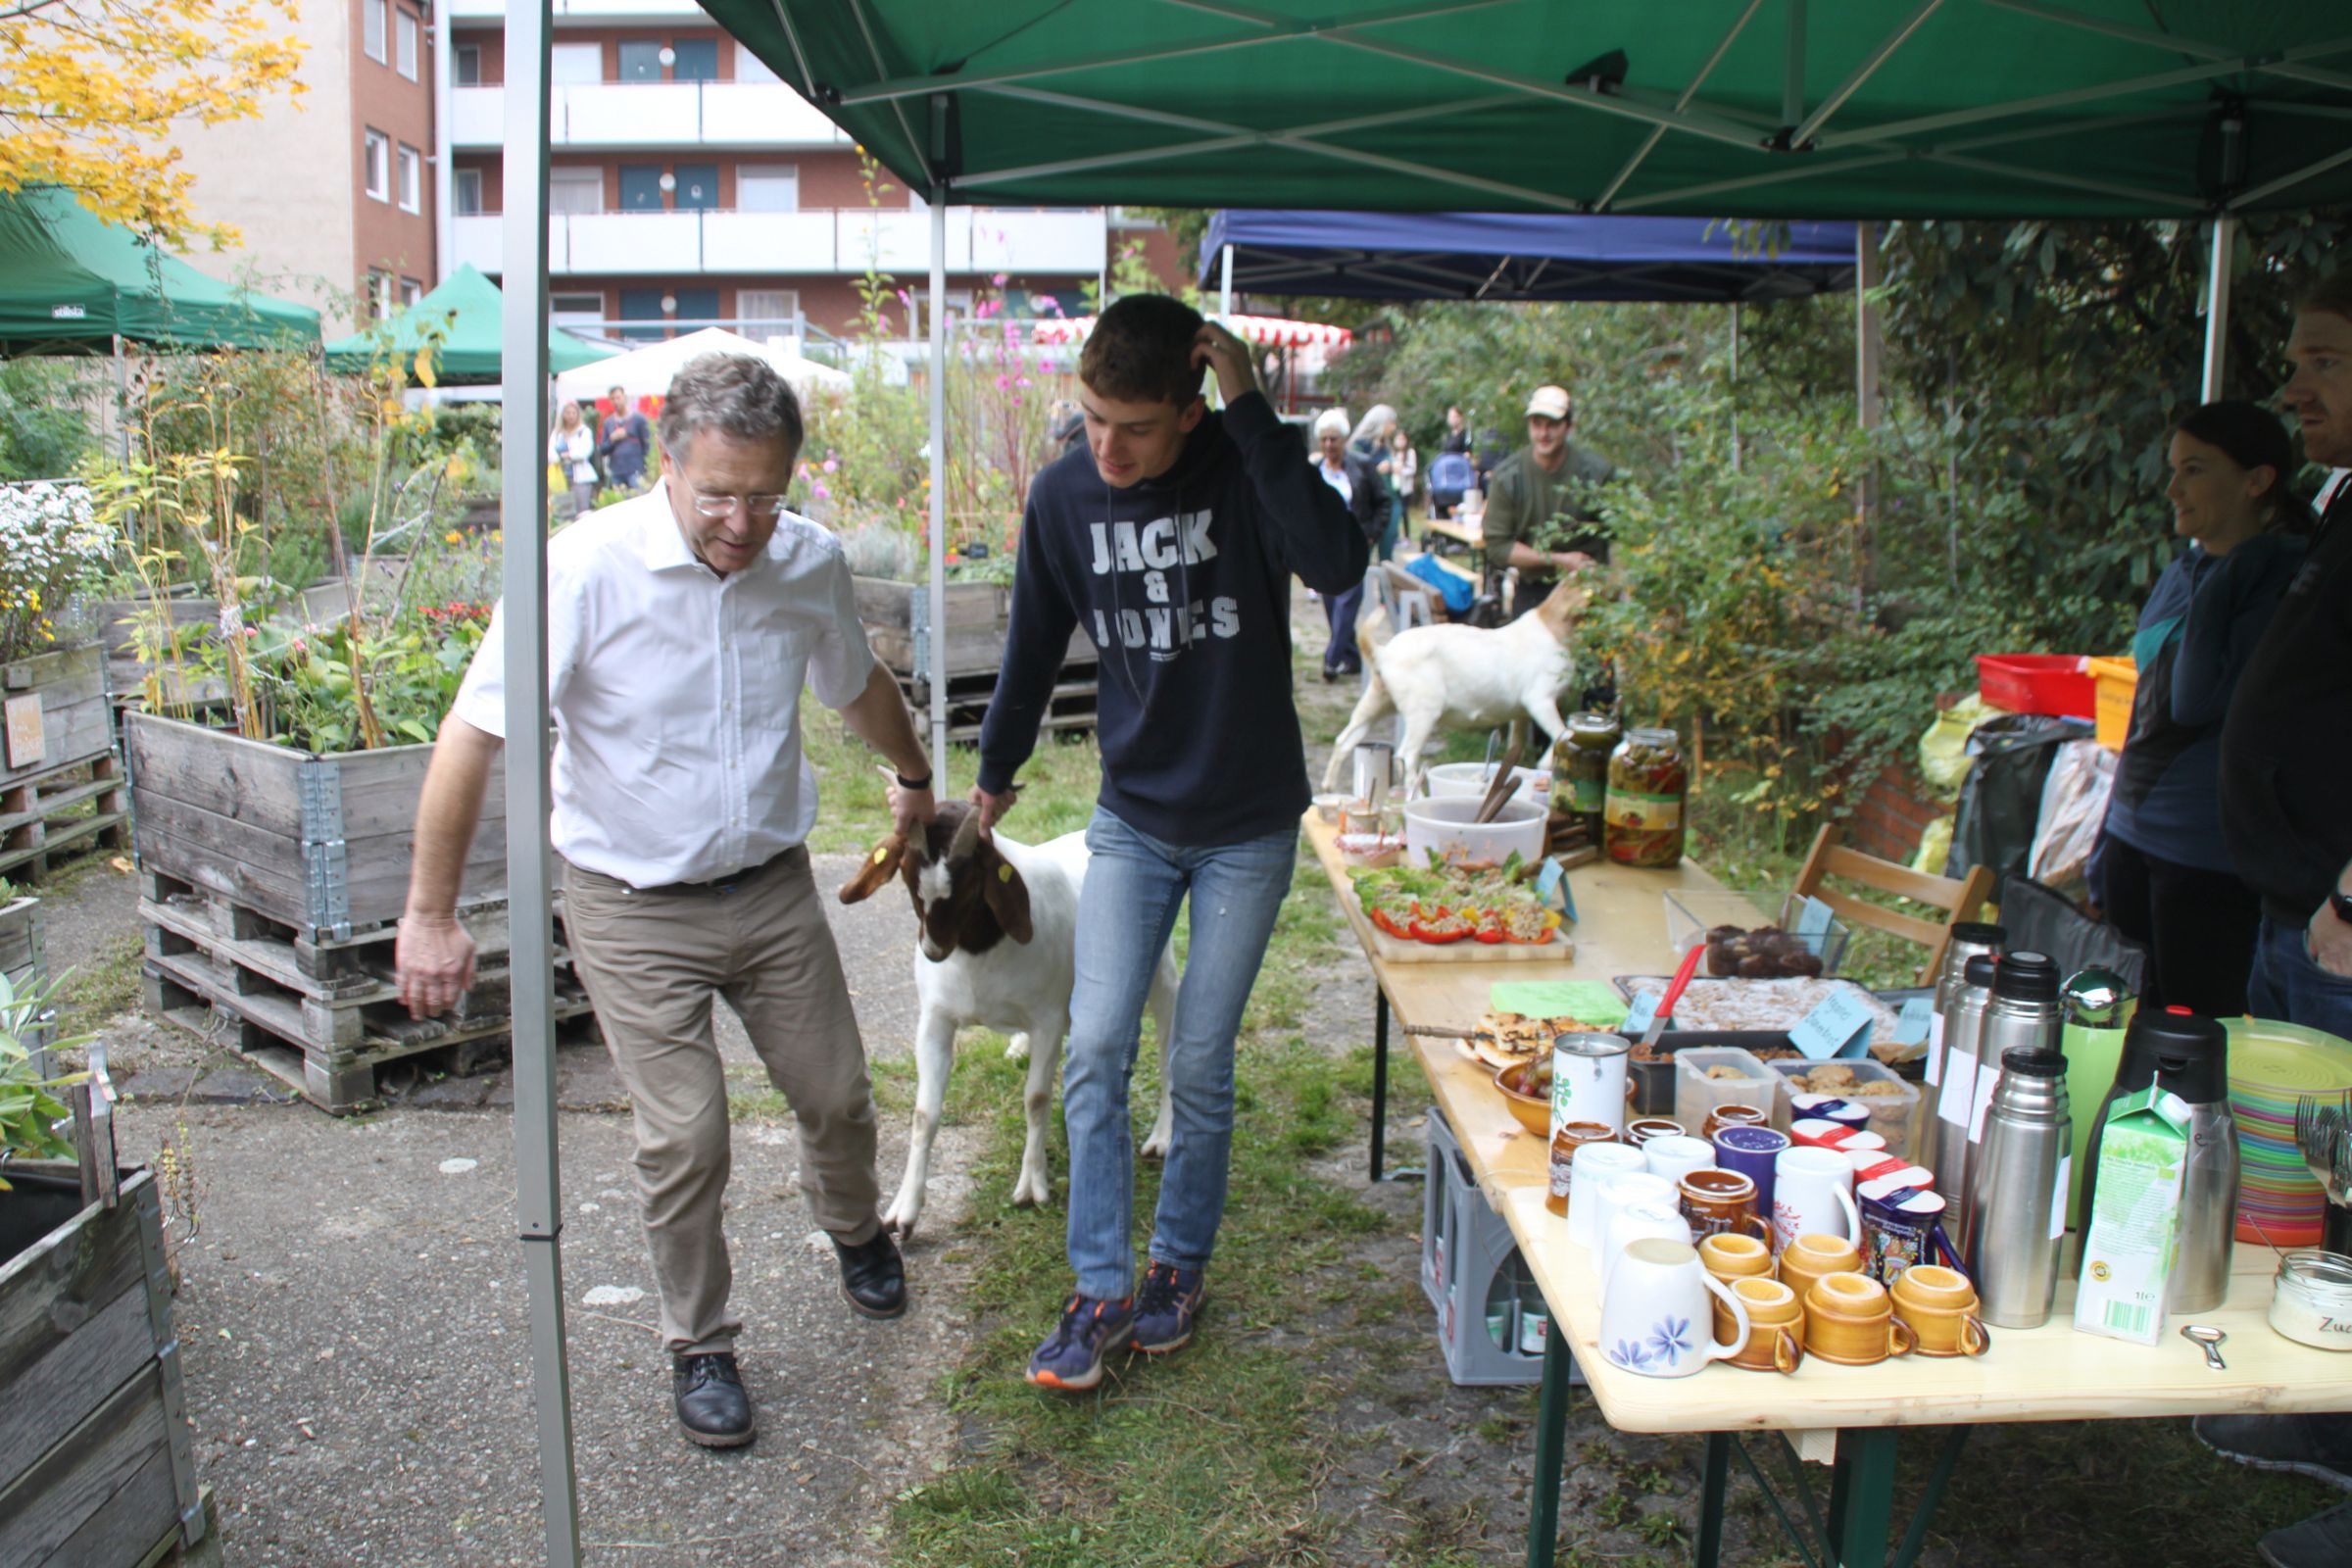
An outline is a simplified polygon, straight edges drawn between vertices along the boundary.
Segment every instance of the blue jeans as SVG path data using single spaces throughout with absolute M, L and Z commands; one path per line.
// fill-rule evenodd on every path
M 2263 919 L 2248 988 L 2248 1008 L 2256 1016 L 2284 1020 L 2352 1041 L 2352 979 L 2335 976 L 2320 968 L 2306 951 L 2306 924 L 2282 922 L 2266 913 Z
M 1172 1144 L 1166 1159 L 1150 1251 L 1152 1258 L 1189 1270 L 1208 1263 L 1224 1207 L 1233 1126 L 1235 1038 L 1297 858 L 1295 829 L 1238 844 L 1195 849 L 1162 843 L 1099 808 L 1087 830 L 1090 860 L 1081 897 L 1064 1086 L 1064 1116 L 1070 1155 L 1067 1250 L 1080 1294 L 1100 1300 L 1125 1298 L 1133 1286 L 1134 1140 L 1128 1096 L 1151 979 L 1188 891 L 1192 897 L 1191 940 L 1164 1065 L 1172 1103 Z

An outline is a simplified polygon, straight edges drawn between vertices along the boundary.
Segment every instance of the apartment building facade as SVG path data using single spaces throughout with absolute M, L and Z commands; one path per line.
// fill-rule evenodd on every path
M 927 287 L 932 233 L 925 204 L 876 165 L 870 189 L 858 148 L 834 125 L 689 0 L 556 0 L 551 71 L 549 286 L 555 319 L 576 329 L 620 337 L 657 337 L 715 323 L 754 337 L 853 333 L 860 312 L 858 284 L 870 268 L 889 273 L 919 302 Z M 495 278 L 503 273 L 504 0 L 441 0 L 442 48 L 438 52 L 439 268 L 470 263 Z M 1048 296 L 1069 311 L 1103 269 L 1109 232 L 1102 209 L 1008 210 L 952 207 L 947 215 L 950 311 L 986 289 L 1001 291 L 1017 314 L 1040 309 Z M 912 336 L 926 326 L 893 302 L 891 332 Z
M 215 126 L 175 125 L 170 134 L 193 179 L 193 206 L 200 220 L 236 225 L 242 242 L 224 253 L 193 258 L 205 270 L 227 277 L 250 271 L 264 291 L 319 308 L 332 337 L 424 293 L 437 277 L 433 98 L 437 61 L 428 0 L 329 0 L 303 8 L 288 25 L 307 46 L 299 74 L 308 91 L 300 102 L 272 96 L 259 118 Z

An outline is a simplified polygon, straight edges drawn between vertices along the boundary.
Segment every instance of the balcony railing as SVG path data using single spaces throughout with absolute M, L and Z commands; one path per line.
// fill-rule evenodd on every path
M 551 88 L 551 142 L 557 148 L 694 147 L 784 148 L 847 146 L 847 135 L 791 87 L 777 82 L 690 82 L 563 83 Z M 505 87 L 456 86 L 451 97 L 452 146 L 459 148 L 491 148 L 505 144 Z
M 555 22 L 618 22 L 638 20 L 690 19 L 700 22 L 706 20 L 697 0 L 552 0 Z M 441 14 L 455 21 L 473 22 L 503 20 L 506 13 L 505 0 L 445 0 Z
M 862 273 L 870 265 L 906 278 L 926 270 L 931 253 L 927 212 L 857 209 L 773 213 L 710 210 L 579 213 L 550 215 L 549 270 L 554 275 Z M 1106 221 L 1101 210 L 1034 211 L 952 208 L 947 215 L 947 266 L 952 271 L 1095 273 L 1104 265 Z M 469 263 L 487 272 L 502 273 L 501 216 L 464 215 L 450 219 L 455 263 Z

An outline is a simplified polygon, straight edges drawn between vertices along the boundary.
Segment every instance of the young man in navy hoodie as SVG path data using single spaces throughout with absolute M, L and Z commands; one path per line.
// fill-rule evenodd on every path
M 1081 906 L 1063 1092 L 1071 1169 L 1067 1248 L 1076 1289 L 1027 1367 L 1031 1383 L 1069 1391 L 1094 1387 L 1113 1350 L 1174 1351 L 1189 1340 L 1224 1205 L 1233 1124 L 1235 1036 L 1296 862 L 1297 824 L 1310 799 L 1292 687 L 1291 576 L 1330 596 L 1361 584 L 1369 542 L 1260 392 L 1247 346 L 1166 296 L 1128 296 L 1102 314 L 1080 359 L 1086 443 L 1038 474 L 1027 501 L 1004 661 L 983 728 L 975 804 L 989 827 L 1011 807 L 1014 774 L 1029 756 L 1073 629 L 1082 625 L 1100 652 L 1098 733 L 1103 769 Z M 1166 1058 L 1174 1121 L 1145 1275 L 1138 1288 L 1130 1239 L 1135 1184 L 1129 1091 L 1149 981 L 1188 894 L 1193 907 L 1189 953 Z M 1213 368 L 1228 407 L 1210 414 L 1200 394 L 1203 367 Z

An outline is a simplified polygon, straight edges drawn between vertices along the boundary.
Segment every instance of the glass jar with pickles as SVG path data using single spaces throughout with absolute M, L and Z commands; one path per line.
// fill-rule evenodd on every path
M 1648 868 L 1665 868 L 1679 863 L 1685 849 L 1688 768 L 1678 736 L 1672 729 L 1637 728 L 1628 731 L 1609 757 L 1603 815 L 1603 845 L 1606 856 L 1617 863 Z
M 1595 844 L 1601 839 L 1610 756 L 1623 737 L 1622 724 L 1610 713 L 1587 710 L 1571 715 L 1566 732 L 1553 744 L 1550 808 L 1578 821 Z

